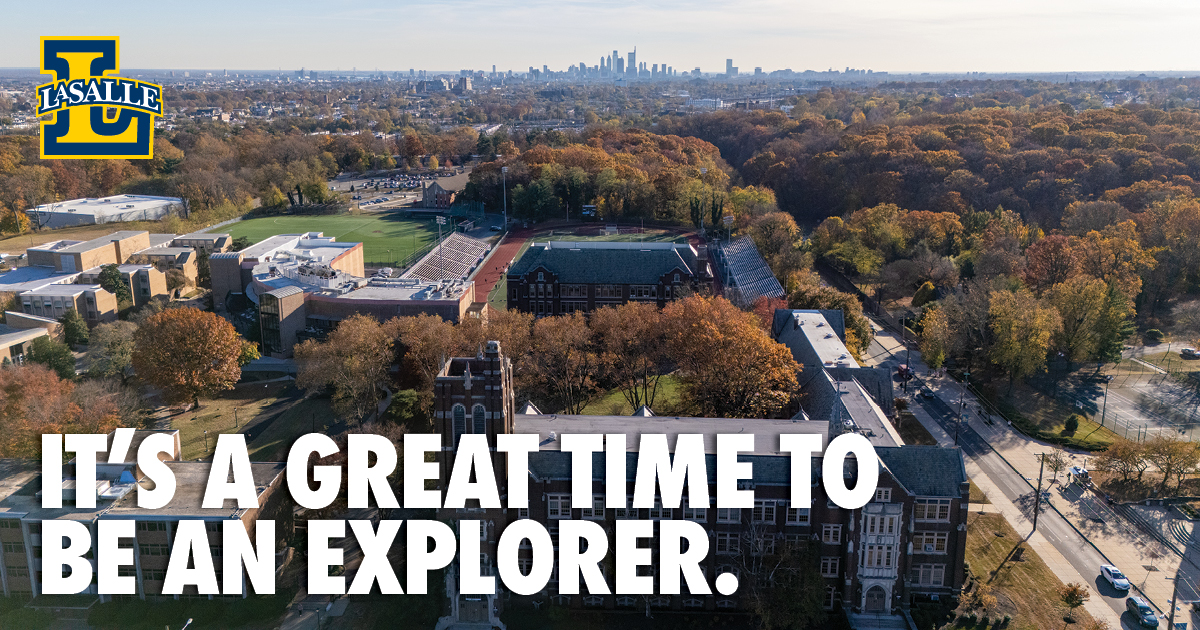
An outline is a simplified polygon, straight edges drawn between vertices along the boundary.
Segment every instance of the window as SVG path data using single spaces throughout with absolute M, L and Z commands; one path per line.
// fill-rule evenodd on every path
M 717 600 L 716 606 L 720 609 L 729 609 L 736 608 L 736 601 L 727 599 Z
M 3 551 L 7 553 L 24 553 L 24 547 L 22 543 L 18 542 L 3 542 Z
M 717 508 L 717 523 L 739 523 L 741 519 L 739 508 Z
M 703 608 L 703 600 L 696 598 L 688 598 L 683 601 L 683 608 Z
M 821 557 L 821 575 L 824 577 L 837 577 L 840 569 L 840 558 L 836 557 Z
M 20 577 L 28 578 L 29 574 L 27 566 L 19 565 L 6 565 L 7 574 L 9 578 Z
M 822 527 L 822 542 L 830 544 L 839 544 L 841 541 L 841 525 L 837 524 L 824 524 Z
M 40 535 L 42 532 L 42 526 L 41 522 L 30 522 L 28 525 L 29 533 L 32 535 Z
M 808 537 L 804 534 L 785 534 L 785 544 L 790 547 L 795 548 L 799 548 L 804 544 Z
M 602 606 L 604 602 L 604 598 L 601 596 L 594 595 L 590 595 L 583 598 L 583 602 L 585 606 L 593 607 L 597 607 Z
M 20 529 L 20 521 L 16 519 L 0 519 L 0 529 Z
M 678 284 L 681 280 L 680 274 L 676 273 L 675 273 L 673 277 L 673 282 Z
M 826 586 L 825 590 L 824 607 L 826 609 L 832 609 L 834 606 L 836 590 L 835 586 Z
M 735 533 L 718 532 L 716 535 L 716 552 L 719 554 L 734 554 L 739 553 L 740 548 L 739 539 L 739 534 Z
M 542 298 L 546 297 L 545 285 L 541 284 L 537 284 L 537 297 Z
M 771 523 L 775 522 L 776 506 L 776 501 L 764 501 L 756 500 L 754 504 L 752 521 L 758 523 Z
M 549 519 L 568 519 L 571 517 L 570 498 L 570 494 L 552 494 L 547 496 L 548 506 L 547 514 Z
M 212 534 L 221 532 L 221 523 L 214 521 L 207 521 L 205 525 L 206 532 Z M 166 531 L 165 522 L 163 525 L 162 531 Z
M 149 522 L 137 522 L 137 531 L 150 531 L 165 532 L 167 528 L 166 526 L 166 522 L 158 521 L 153 521 Z M 211 524 L 213 529 L 209 529 L 209 524 L 206 522 L 206 529 L 210 531 L 215 531 L 218 524 L 214 522 Z
M 587 298 L 587 285 L 579 284 L 564 284 L 560 286 L 560 297 L 567 298 Z
M 529 508 L 517 508 L 517 519 L 529 519 Z
M 945 569 L 945 564 L 917 564 L 913 566 L 912 575 L 912 582 L 924 586 L 943 586 Z
M 600 284 L 596 286 L 596 293 L 595 297 L 600 298 L 616 298 L 618 299 L 622 297 L 622 289 L 621 285 L 611 284 Z
M 132 576 L 136 576 L 136 570 L 134 566 L 128 565 L 120 565 L 118 568 L 118 576 L 127 577 Z
M 917 521 L 949 521 L 950 499 L 923 499 L 919 498 L 914 501 L 914 519 Z
M 630 288 L 630 299 L 653 299 L 657 297 L 656 292 L 656 287 L 653 285 L 632 285 Z
M 768 535 L 754 538 L 754 555 L 774 555 L 776 551 L 776 539 L 772 536 Z
M 486 412 L 483 405 L 475 404 L 472 411 L 473 417 L 473 432 L 476 434 L 482 434 L 486 432 Z
M 666 519 L 668 520 L 672 518 L 672 510 L 667 508 L 663 508 L 661 501 L 661 498 L 656 497 L 654 504 L 654 507 L 650 508 L 649 513 L 649 518 L 652 520 L 661 520 Z
M 895 535 L 897 517 L 893 516 L 880 516 L 871 515 L 864 517 L 864 530 L 867 534 L 890 535 Z
M 166 570 L 149 570 L 143 569 L 143 576 L 146 581 L 165 581 Z
M 786 513 L 786 525 L 809 525 L 809 508 L 795 508 L 788 506 Z
M 695 508 L 683 507 L 683 519 L 700 522 L 706 522 L 707 518 L 707 508 Z
M 665 608 L 670 605 L 671 598 L 666 596 L 657 596 L 650 599 L 650 603 L 651 607 Z
M 893 545 L 877 545 L 869 544 L 865 546 L 865 554 L 862 556 L 864 561 L 863 567 L 882 567 L 886 568 L 892 566 L 893 552 Z
M 163 544 L 141 544 L 139 547 L 141 551 L 141 555 L 150 556 L 169 556 L 169 549 L 167 545 Z M 215 549 L 213 554 L 216 555 Z
M 877 502 L 891 502 L 891 488 L 878 488 L 876 491 L 874 500 Z
M 636 599 L 632 597 L 626 596 L 621 596 L 616 599 L 617 606 L 622 607 L 633 607 L 636 603 Z
M 493 574 L 489 556 L 485 553 L 480 553 L 479 557 L 480 567 L 480 576 L 489 576 Z
M 586 508 L 582 510 L 582 519 L 600 520 L 604 519 L 605 515 L 604 499 L 603 495 L 593 495 L 592 508 Z
M 567 314 L 574 312 L 586 312 L 588 308 L 586 301 L 563 301 L 561 304 L 562 313 Z
M 615 511 L 615 519 L 638 519 L 640 510 L 636 508 L 628 507 L 618 508 Z M 626 505 L 628 506 L 632 505 L 632 497 L 628 495 Z
M 947 549 L 948 532 L 916 532 L 913 537 L 914 551 L 918 553 L 946 553 Z
M 538 272 L 537 277 L 537 281 L 540 282 L 544 282 L 545 280 L 544 272 Z
M 545 295 L 548 299 L 553 297 L 553 286 L 555 285 L 550 284 L 545 286 L 545 290 L 546 288 Z
M 458 445 L 461 435 L 466 432 L 465 415 L 465 407 L 460 404 L 455 404 L 452 409 L 453 423 L 453 430 L 454 442 L 456 446 Z

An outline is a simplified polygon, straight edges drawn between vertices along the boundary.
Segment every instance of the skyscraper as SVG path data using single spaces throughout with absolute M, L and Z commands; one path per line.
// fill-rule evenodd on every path
M 737 67 L 733 66 L 733 59 L 726 59 L 726 75 L 731 78 L 737 76 L 738 72 Z
M 629 69 L 629 73 L 637 75 L 639 67 L 636 61 L 636 45 L 634 51 L 629 53 L 628 54 L 628 63 L 627 68 Z
M 617 50 L 614 50 L 612 54 L 610 65 L 610 72 L 619 72 L 619 66 L 618 61 L 620 58 Z

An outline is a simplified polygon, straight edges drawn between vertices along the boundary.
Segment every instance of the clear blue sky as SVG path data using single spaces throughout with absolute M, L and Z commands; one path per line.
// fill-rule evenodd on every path
M 454 0 L 423 4 L 396 0 L 192 1 L 59 0 L 46 3 L 12 0 L 0 12 L 0 67 L 35 66 L 40 35 L 120 35 L 123 68 L 224 69 L 317 69 L 402 70 L 514 69 L 547 64 L 556 71 L 581 61 L 591 65 L 616 48 L 623 56 L 637 45 L 639 61 L 670 64 L 681 70 L 700 66 L 705 72 L 723 71 L 726 56 L 743 70 L 859 68 L 893 71 L 985 71 L 1200 70 L 1200 49 L 1194 35 L 1200 27 L 1200 3 L 1193 0 L 794 0 L 711 1 Z

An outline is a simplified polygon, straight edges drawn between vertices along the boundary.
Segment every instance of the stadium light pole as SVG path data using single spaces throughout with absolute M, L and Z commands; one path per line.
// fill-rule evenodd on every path
M 503 209 L 504 229 L 507 230 L 507 205 L 506 182 L 506 175 L 508 171 L 508 167 L 504 165 L 501 169 L 502 175 L 502 181 L 503 191 L 502 195 L 503 203 Z

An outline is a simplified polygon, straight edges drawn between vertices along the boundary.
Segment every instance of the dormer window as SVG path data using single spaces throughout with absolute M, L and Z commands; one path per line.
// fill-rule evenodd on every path
M 679 283 L 681 281 L 680 274 L 676 273 L 677 274 L 674 274 L 673 282 L 675 283 Z
M 542 272 L 538 272 L 537 277 L 537 281 L 540 282 L 544 282 L 544 273 Z

